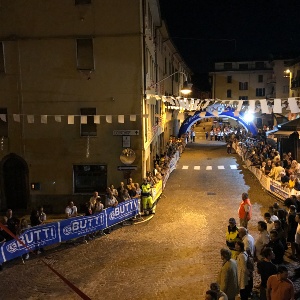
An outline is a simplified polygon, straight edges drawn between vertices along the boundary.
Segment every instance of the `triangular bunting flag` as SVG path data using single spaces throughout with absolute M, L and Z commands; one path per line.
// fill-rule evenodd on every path
M 124 123 L 124 115 L 118 115 L 118 123 Z
M 108 123 L 112 123 L 112 115 L 106 115 L 106 122 Z
M 47 124 L 47 115 L 41 115 L 41 123 L 46 124 Z
M 74 115 L 68 115 L 68 124 L 71 124 L 69 125 L 74 124 Z
M 80 120 L 81 124 L 87 124 L 87 116 L 81 116 Z
M 0 114 L 0 118 L 3 122 L 7 122 L 6 115 L 7 114 Z
M 27 115 L 27 119 L 28 123 L 34 123 L 34 115 Z
M 61 122 L 61 116 L 59 115 L 55 115 L 55 121 L 57 122 Z
M 20 122 L 20 115 L 18 114 L 13 114 L 13 118 L 15 122 Z

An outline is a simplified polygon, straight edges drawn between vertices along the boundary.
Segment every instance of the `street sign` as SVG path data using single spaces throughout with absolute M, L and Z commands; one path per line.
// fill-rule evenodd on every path
M 133 166 L 129 165 L 131 166 L 118 166 L 117 169 L 118 170 L 120 171 L 137 170 L 137 166 Z
M 125 148 L 130 148 L 130 136 L 124 136 L 126 135 L 122 136 L 122 147 Z
M 139 130 L 113 130 L 113 135 L 117 136 L 121 136 L 125 135 L 130 136 L 135 136 L 139 135 Z

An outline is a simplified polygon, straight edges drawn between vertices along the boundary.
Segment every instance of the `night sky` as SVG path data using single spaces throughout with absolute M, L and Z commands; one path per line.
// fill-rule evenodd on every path
M 296 57 L 300 55 L 300 0 L 238 0 L 160 0 L 161 17 L 166 21 L 171 38 L 186 62 L 194 73 L 206 73 L 212 69 L 214 61 L 249 59 L 264 59 Z

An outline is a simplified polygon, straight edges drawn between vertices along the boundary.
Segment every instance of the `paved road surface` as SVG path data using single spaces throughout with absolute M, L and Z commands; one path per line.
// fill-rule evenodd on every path
M 204 299 L 204 295 L 210 283 L 215 280 L 221 264 L 219 250 L 225 246 L 225 231 L 229 217 L 237 217 L 237 210 L 243 192 L 248 191 L 253 204 L 253 218 L 249 227 L 251 234 L 256 235 L 256 225 L 261 216 L 275 200 L 264 192 L 250 172 L 244 168 L 236 155 L 227 155 L 224 143 L 205 141 L 196 139 L 196 143 L 189 144 L 182 156 L 176 169 L 171 175 L 157 208 L 155 217 L 148 222 L 132 226 L 126 226 L 114 231 L 109 235 L 96 239 L 85 245 L 72 246 L 64 245 L 46 252 L 45 256 L 49 258 L 53 267 L 93 299 L 120 299 L 124 300 L 157 299 Z M 1 290 L 0 299 L 81 299 L 37 259 L 28 260 L 24 266 L 20 260 L 8 263 L 4 271 L 0 273 Z

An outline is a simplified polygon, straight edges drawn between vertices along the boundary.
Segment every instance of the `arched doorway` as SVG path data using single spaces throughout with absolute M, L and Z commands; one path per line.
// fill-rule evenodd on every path
M 255 136 L 257 133 L 257 129 L 254 123 L 252 122 L 248 122 L 244 119 L 244 115 L 240 114 L 239 116 L 235 116 L 234 109 L 228 108 L 230 109 L 222 110 L 224 111 L 219 111 L 218 114 L 213 113 L 208 111 L 212 111 L 207 109 L 206 112 L 204 112 L 196 111 L 194 115 L 189 117 L 185 119 L 180 128 L 179 133 L 179 137 L 183 134 L 187 132 L 193 124 L 202 119 L 207 118 L 217 117 L 219 118 L 223 117 L 230 118 L 235 120 L 245 127 L 247 131 L 249 131 Z
M 24 159 L 13 153 L 6 156 L 2 159 L 0 167 L 1 177 L 1 193 L 4 197 L 3 202 L 0 207 L 4 208 L 4 204 L 6 208 L 17 209 L 26 209 L 29 199 L 29 192 L 28 175 L 29 173 L 28 166 Z

